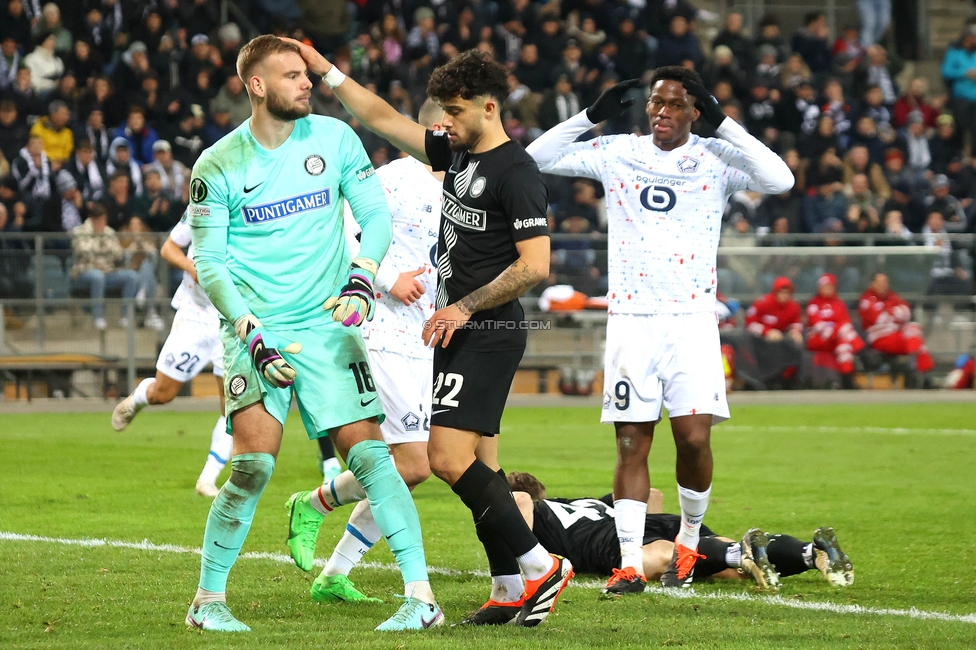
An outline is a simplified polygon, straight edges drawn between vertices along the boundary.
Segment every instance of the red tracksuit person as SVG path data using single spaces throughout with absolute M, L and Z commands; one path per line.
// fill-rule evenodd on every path
M 842 375 L 849 375 L 854 372 L 853 358 L 864 346 L 864 342 L 855 330 L 845 304 L 836 294 L 837 279 L 833 274 L 827 273 L 820 277 L 817 284 L 817 294 L 808 302 L 806 310 L 808 321 L 806 348 L 816 353 L 813 363 L 817 365 L 836 369 Z
M 793 299 L 794 288 L 792 283 L 788 278 L 780 277 L 775 279 L 770 293 L 757 299 L 747 312 L 746 325 L 747 330 L 771 342 L 777 342 L 783 339 L 783 335 L 787 334 L 798 345 L 802 344 L 802 332 L 801 309 L 799 303 Z
M 934 366 L 934 361 L 925 347 L 920 324 L 910 321 L 911 315 L 910 306 L 896 294 L 890 291 L 888 277 L 880 272 L 875 277 L 868 289 L 862 294 L 859 305 L 859 313 L 871 348 L 890 355 L 914 355 L 917 372 L 929 372 Z

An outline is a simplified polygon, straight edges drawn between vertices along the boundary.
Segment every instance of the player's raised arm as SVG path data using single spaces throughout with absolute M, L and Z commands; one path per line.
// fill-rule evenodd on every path
M 640 85 L 640 79 L 632 79 L 619 83 L 604 91 L 592 106 L 550 129 L 526 147 L 526 151 L 538 164 L 541 172 L 567 176 L 582 176 L 599 180 L 599 161 L 595 158 L 599 153 L 596 140 L 580 144 L 575 142 L 578 137 L 601 122 L 619 115 L 634 103 L 634 98 L 626 98 L 627 92 Z
M 731 118 L 726 117 L 718 102 L 702 84 L 687 80 L 682 83 L 688 93 L 696 98 L 695 105 L 704 120 L 716 128 L 716 134 L 736 147 L 739 155 L 729 164 L 739 167 L 752 178 L 747 189 L 770 194 L 780 194 L 792 188 L 795 182 L 793 174 L 783 159 Z
M 373 132 L 385 138 L 398 148 L 424 163 L 429 164 L 425 148 L 426 129 L 417 123 L 404 116 L 382 99 L 345 75 L 313 48 L 294 39 L 282 38 L 282 40 L 297 46 L 310 71 L 323 77 L 324 82 L 329 85 L 345 107 L 356 119 Z

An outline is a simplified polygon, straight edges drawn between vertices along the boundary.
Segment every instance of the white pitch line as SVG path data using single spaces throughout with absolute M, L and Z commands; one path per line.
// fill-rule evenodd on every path
M 650 588 L 647 593 L 673 598 L 744 602 L 786 607 L 794 609 L 845 614 L 906 617 L 923 620 L 932 620 L 976 624 L 976 614 L 963 615 L 922 610 L 913 607 L 908 609 L 866 607 L 858 605 L 846 605 L 827 602 L 817 602 L 793 600 L 776 595 L 755 595 L 744 593 L 700 593 L 693 589 L 685 590 Z M 90 548 L 100 547 L 121 548 L 155 552 L 162 552 L 201 555 L 201 549 L 169 544 L 157 544 L 144 540 L 140 542 L 100 539 L 75 539 L 24 534 L 0 531 L 0 541 L 21 541 L 51 543 Z M 428 567 L 429 572 L 435 575 L 488 577 L 489 573 L 482 570 L 460 570 L 438 567 Z M 241 553 L 241 558 L 267 560 L 279 563 L 293 564 L 292 557 L 280 553 L 260 552 Z M 358 567 L 368 569 L 396 571 L 398 567 L 393 563 L 363 562 Z M 588 580 L 578 580 L 571 583 L 571 587 L 587 589 L 598 589 L 604 586 L 603 582 Z M 315 560 L 315 566 L 324 566 L 325 560 Z
M 898 435 L 910 435 L 921 434 L 970 436 L 976 435 L 976 429 L 926 428 L 897 428 L 875 427 L 843 427 L 799 425 L 793 426 L 771 425 L 738 425 L 722 424 L 719 430 L 751 431 L 756 430 L 783 432 L 841 433 L 864 433 Z

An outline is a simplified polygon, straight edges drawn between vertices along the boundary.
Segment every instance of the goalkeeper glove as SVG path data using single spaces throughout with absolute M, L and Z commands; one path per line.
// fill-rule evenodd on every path
M 235 321 L 235 330 L 240 339 L 245 343 L 252 361 L 257 370 L 267 383 L 276 388 L 283 388 L 293 385 L 297 372 L 283 357 L 281 353 L 298 354 L 302 348 L 301 344 L 296 342 L 286 344 L 262 326 L 260 322 L 252 315 L 246 314 Z
M 323 305 L 323 309 L 327 311 L 332 310 L 333 321 L 340 322 L 345 326 L 360 326 L 364 322 L 372 319 L 375 297 L 372 283 L 379 265 L 372 260 L 362 257 L 358 257 L 352 260 L 346 284 L 341 288 L 339 295 L 330 297 Z

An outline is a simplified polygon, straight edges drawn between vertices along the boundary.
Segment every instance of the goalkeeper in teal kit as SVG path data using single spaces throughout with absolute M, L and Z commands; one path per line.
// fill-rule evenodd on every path
M 418 516 L 411 496 L 393 465 L 378 426 L 383 415 L 358 326 L 369 318 L 374 298 L 372 280 L 393 236 L 391 218 L 381 186 L 357 136 L 346 124 L 327 117 L 309 116 L 310 81 L 297 47 L 272 36 L 260 36 L 243 47 L 236 64 L 251 101 L 252 117 L 203 153 L 193 168 L 187 217 L 191 228 L 199 281 L 222 317 L 227 414 L 235 434 L 231 475 L 212 504 L 205 530 L 199 588 L 185 620 L 188 626 L 215 631 L 249 631 L 230 611 L 225 599 L 226 580 L 247 535 L 259 499 L 272 474 L 287 414 L 294 394 L 306 430 L 311 438 L 329 435 L 355 477 L 345 489 L 364 492 L 404 576 L 406 600 L 395 615 L 376 629 L 383 630 L 423 629 L 444 622 L 429 585 Z M 359 256 L 351 260 L 343 232 L 343 199 L 348 200 L 363 231 Z M 292 514 L 292 527 L 319 526 L 314 511 L 303 519 Z

